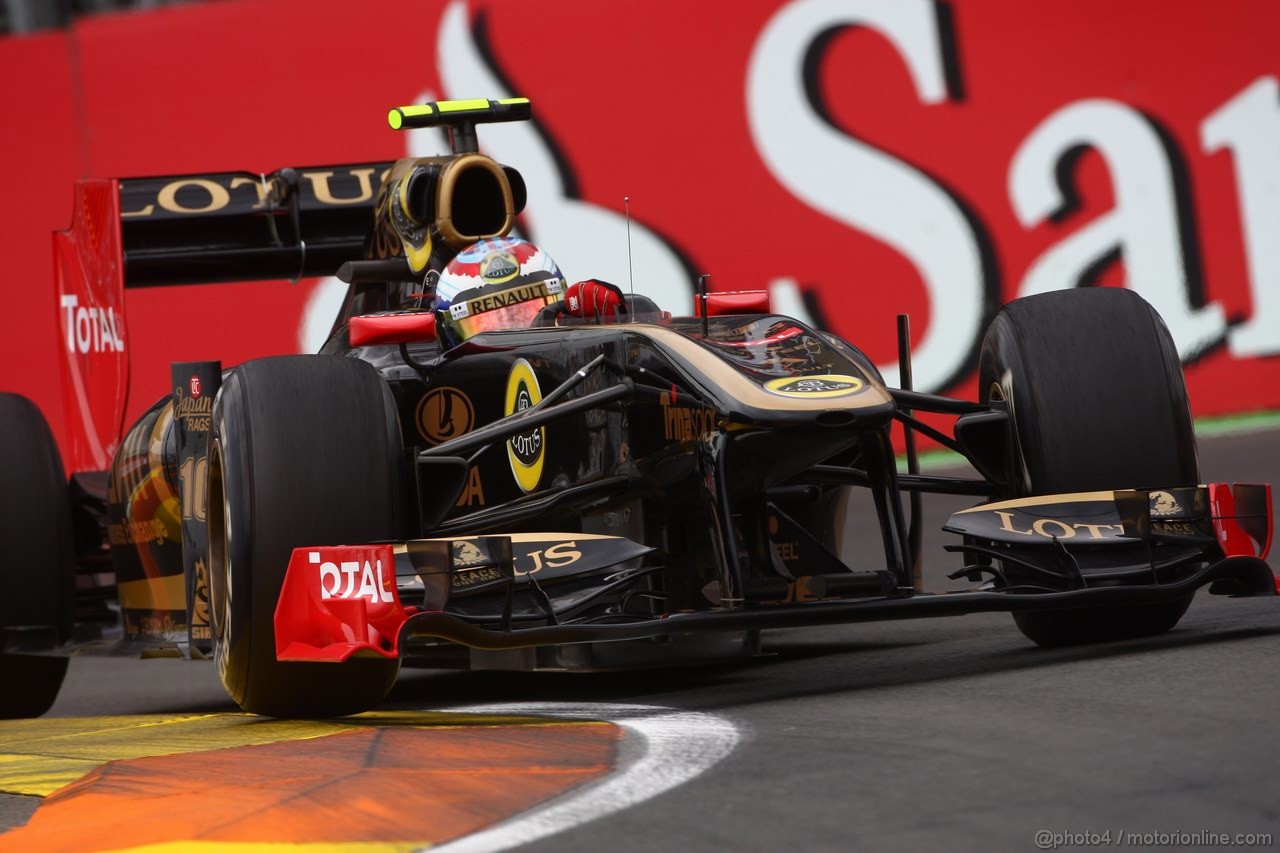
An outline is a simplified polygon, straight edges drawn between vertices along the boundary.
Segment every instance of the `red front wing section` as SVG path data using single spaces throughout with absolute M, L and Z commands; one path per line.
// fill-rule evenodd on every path
M 1270 552 L 1273 536 L 1273 523 L 1270 484 L 1212 483 L 1208 485 L 1211 514 L 1218 541 L 1226 556 L 1256 556 L 1264 561 Z M 1276 579 L 1277 594 L 1280 594 L 1280 575 Z
M 357 654 L 396 658 L 399 628 L 412 612 L 401 605 L 396 588 L 394 553 L 391 545 L 308 547 L 293 550 L 274 617 L 277 659 L 284 661 L 341 662 Z
M 402 605 L 397 594 L 393 546 L 389 545 L 308 547 L 293 550 L 274 617 L 277 657 L 281 660 L 339 663 L 355 655 L 397 658 L 399 633 L 406 620 L 420 609 Z M 1272 541 L 1271 490 L 1268 484 L 1208 484 L 1211 520 L 1224 557 L 1267 557 Z M 1280 594 L 1280 577 L 1275 582 Z

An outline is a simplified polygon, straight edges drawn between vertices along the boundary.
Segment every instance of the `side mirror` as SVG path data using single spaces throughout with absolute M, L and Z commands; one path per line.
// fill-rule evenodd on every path
M 349 327 L 350 342 L 353 347 L 383 344 L 429 343 L 437 340 L 436 319 L 432 312 L 413 312 L 352 316 Z

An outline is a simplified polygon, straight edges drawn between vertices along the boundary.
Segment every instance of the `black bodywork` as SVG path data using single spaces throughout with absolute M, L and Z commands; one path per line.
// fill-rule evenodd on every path
M 754 633 L 764 628 L 1001 610 L 1026 611 L 1175 600 L 1206 584 L 1226 594 L 1275 594 L 1272 572 L 1259 557 L 1225 549 L 1206 488 L 1184 483 L 1134 483 L 1146 491 L 1108 493 L 1087 516 L 1063 514 L 1080 502 L 1051 503 L 1044 517 L 1018 504 L 1018 452 L 1007 403 L 994 399 L 984 404 L 913 392 L 905 343 L 901 361 L 905 389 L 887 389 L 872 363 L 854 346 L 790 318 L 769 314 L 669 317 L 642 297 L 631 297 L 628 322 L 585 324 L 566 319 L 543 327 L 482 334 L 449 351 L 433 340 L 352 346 L 352 322 L 369 315 L 417 314 L 430 297 L 430 275 L 471 239 L 507 233 L 525 198 L 519 174 L 474 152 L 474 124 L 454 121 L 455 157 L 280 172 L 253 180 L 238 174 L 202 176 L 226 188 L 226 208 L 206 211 L 195 203 L 138 215 L 179 178 L 121 181 L 124 234 L 125 286 L 342 273 L 352 286 L 324 353 L 362 359 L 373 366 L 395 396 L 404 450 L 398 504 L 397 586 L 410 613 L 400 632 L 399 653 L 432 661 L 465 646 L 478 666 L 602 666 L 672 660 L 671 644 L 702 634 L 732 638 L 710 647 L 713 654 L 749 651 Z M 125 432 L 107 482 L 79 500 L 88 529 L 101 517 L 119 591 L 126 642 L 202 655 L 211 648 L 201 464 L 206 450 L 207 413 L 182 389 L 187 376 L 201 373 L 206 400 L 217 390 L 217 363 L 175 367 L 175 390 Z M 920 588 L 920 496 L 926 492 L 1013 502 L 986 515 L 953 518 L 961 576 L 979 585 L 972 593 L 928 594 Z M 614 558 L 591 559 L 562 543 L 508 548 L 477 573 L 456 559 L 442 589 L 415 562 L 415 541 L 576 533 L 619 538 Z M 979 476 L 959 478 L 920 474 L 913 446 L 919 433 L 963 455 Z M 848 542 L 843 494 L 851 487 L 870 493 L 880 533 L 873 541 Z M 1259 544 L 1269 535 L 1262 495 L 1246 490 L 1236 496 Z M 1182 487 L 1179 517 L 1162 519 L 1152 508 L 1173 487 Z M 907 434 L 908 470 L 900 474 L 891 437 L 899 427 Z M 955 417 L 953 430 L 938 430 L 915 417 L 920 412 Z M 104 551 L 86 535 L 81 564 Z M 598 654 L 586 650 L 616 640 L 641 640 Z M 438 227 L 445 191 L 452 215 Z
M 406 659 L 441 660 L 442 641 L 470 647 L 470 665 L 567 668 L 623 665 L 746 652 L 759 629 L 983 612 L 1177 602 L 1205 584 L 1222 594 L 1272 594 L 1276 586 L 1267 565 L 1250 555 L 1227 556 L 1217 540 L 1206 488 L 1066 495 L 1053 500 L 1013 499 L 1014 451 L 1006 408 L 887 388 L 862 352 L 785 316 L 739 315 L 487 333 L 447 353 L 432 345 L 353 351 L 341 329 L 325 350 L 368 357 L 394 389 L 409 457 L 406 540 L 550 532 L 607 534 L 647 545 L 647 557 L 580 567 L 531 564 L 525 547 L 474 588 L 455 549 L 454 580 L 443 594 L 409 547 L 399 557 L 401 601 L 424 611 L 405 620 L 397 648 Z M 920 589 L 919 496 L 929 492 L 997 499 L 951 519 L 962 563 L 955 575 L 982 585 L 971 593 L 929 594 Z M 964 478 L 899 473 L 890 436 L 895 423 L 930 436 L 964 455 L 984 477 Z M 870 492 L 881 532 L 876 539 L 847 544 L 841 492 L 850 486 Z M 561 400 L 535 414 L 502 406 L 519 363 L 529 364 L 541 388 Z M 797 408 L 760 390 L 808 378 L 824 379 L 822 405 Z M 536 489 L 520 482 L 511 453 L 524 441 L 546 460 Z M 1267 536 L 1262 493 L 1236 487 L 1258 543 Z M 957 417 L 952 436 L 927 426 L 913 415 L 920 410 Z M 721 639 L 704 647 L 692 641 L 707 634 Z M 1172 500 L 1177 512 L 1162 514 L 1161 498 Z M 861 386 L 853 394 L 839 388 L 845 379 Z

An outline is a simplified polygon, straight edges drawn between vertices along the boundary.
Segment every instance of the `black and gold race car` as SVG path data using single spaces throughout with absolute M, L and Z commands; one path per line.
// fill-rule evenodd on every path
M 598 669 L 724 659 L 755 652 L 762 629 L 1008 610 L 1026 637 L 1048 646 L 1162 633 L 1175 625 L 1200 587 L 1225 595 L 1274 595 L 1269 487 L 1201 483 L 1181 364 L 1159 317 L 1136 293 L 1105 287 L 1056 292 L 1013 301 L 994 318 L 981 349 L 977 403 L 911 391 L 908 347 L 899 346 L 904 389 L 887 388 L 873 363 L 853 345 L 770 309 L 764 294 L 698 292 L 691 316 L 673 316 L 642 296 L 621 294 L 605 315 L 572 310 L 567 283 L 548 273 L 536 283 L 540 311 L 518 327 L 475 325 L 462 341 L 443 326 L 505 308 L 516 297 L 496 288 L 456 297 L 443 314 L 442 272 L 463 253 L 509 236 L 526 199 L 520 172 L 478 153 L 476 124 L 529 118 L 527 100 L 441 102 L 392 110 L 391 127 L 446 127 L 452 155 L 307 169 L 82 182 L 72 229 L 56 236 L 60 304 L 67 312 L 67 396 L 79 418 L 72 426 L 70 479 L 38 410 L 15 395 L 0 395 L 3 470 L 0 549 L 0 695 L 5 715 L 41 714 L 55 698 L 69 648 L 92 648 L 93 628 L 120 618 L 123 632 L 110 648 L 213 658 L 225 689 L 244 710 L 270 715 L 343 715 L 376 706 L 404 662 L 514 669 Z M 350 285 L 341 314 L 321 354 L 252 360 L 225 372 L 217 361 L 173 365 L 173 390 L 126 430 L 119 427 L 127 378 L 122 316 L 124 287 L 336 274 Z M 930 593 L 920 588 L 921 494 L 973 495 L 975 506 L 950 517 L 957 577 L 973 581 L 969 592 Z M 914 447 L 918 433 L 965 456 L 980 476 L 961 478 L 919 474 Z M 874 508 L 879 535 L 856 538 L 845 505 L 860 492 Z M 906 472 L 895 464 L 894 424 L 905 432 Z M 920 411 L 955 417 L 948 431 L 917 419 Z

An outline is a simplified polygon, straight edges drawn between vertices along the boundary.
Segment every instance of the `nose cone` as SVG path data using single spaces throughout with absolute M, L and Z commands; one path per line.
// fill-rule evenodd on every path
M 675 323 L 670 327 L 635 325 L 628 330 L 645 336 L 677 362 L 697 382 L 705 396 L 718 411 L 739 423 L 774 428 L 838 429 L 876 429 L 888 423 L 896 408 L 887 388 L 843 350 L 831 346 L 823 335 L 788 318 L 767 315 L 759 317 L 717 317 L 709 327 L 708 335 L 703 336 L 700 321 Z
M 887 389 L 874 377 L 869 375 L 859 366 L 850 362 L 838 366 L 845 372 L 837 373 L 807 374 L 802 376 L 766 379 L 750 388 L 738 388 L 738 400 L 744 415 L 760 426 L 791 427 L 820 430 L 872 429 L 884 426 L 893 416 L 895 404 Z

